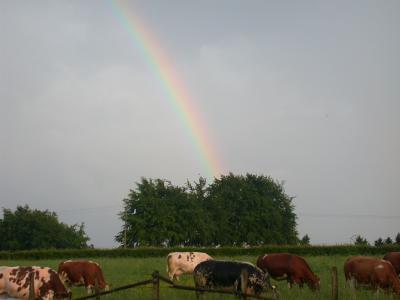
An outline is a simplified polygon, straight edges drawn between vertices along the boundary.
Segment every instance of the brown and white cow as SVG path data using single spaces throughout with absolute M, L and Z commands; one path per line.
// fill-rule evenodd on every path
M 259 256 L 257 260 L 257 266 L 264 271 L 269 273 L 272 278 L 276 280 L 287 280 L 289 288 L 291 288 L 293 284 L 298 284 L 302 289 L 304 282 L 308 285 L 310 289 L 315 290 L 319 290 L 320 286 L 320 279 L 314 274 L 304 258 L 293 254 L 285 253 L 272 253 Z
M 347 259 L 344 265 L 344 272 L 347 284 L 353 282 L 356 287 L 361 286 L 368 286 L 377 290 L 380 288 L 388 291 L 393 290 L 396 294 L 400 294 L 400 279 L 398 278 L 394 268 L 391 263 L 385 260 L 373 257 L 361 256 L 355 256 Z
M 399 276 L 400 274 L 400 252 L 390 252 L 386 254 L 383 259 L 389 261 L 393 266 L 395 270 L 397 275 Z
M 170 279 L 172 280 L 175 278 L 179 281 L 179 276 L 185 274 L 192 274 L 196 266 L 203 261 L 212 260 L 213 258 L 206 253 L 200 252 L 174 252 L 168 254 L 167 259 L 167 272 Z
M 0 267 L 0 295 L 5 295 L 6 297 L 10 297 L 27 300 L 29 297 L 30 274 L 34 272 L 34 288 L 35 298 L 42 300 L 62 299 L 71 297 L 71 293 L 68 292 L 58 275 L 55 271 L 47 267 L 39 267 L 33 266 L 31 267 Z
M 96 278 L 97 280 L 99 289 L 102 291 L 105 290 L 109 290 L 109 285 L 105 281 L 102 270 L 99 264 L 93 261 L 79 260 L 75 261 L 71 260 L 60 262 L 58 269 L 58 273 L 60 277 L 68 286 L 77 285 L 83 285 L 86 287 L 89 294 L 93 292 L 95 285 Z

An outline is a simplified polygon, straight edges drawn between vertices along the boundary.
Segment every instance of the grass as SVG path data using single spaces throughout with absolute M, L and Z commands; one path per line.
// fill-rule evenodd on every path
M 297 300 L 331 299 L 331 270 L 332 266 L 337 266 L 339 277 L 339 299 L 363 300 L 376 299 L 375 294 L 369 290 L 363 290 L 353 291 L 345 287 L 343 271 L 343 266 L 346 256 L 305 256 L 306 259 L 315 273 L 321 278 L 321 292 L 313 293 L 306 287 L 301 289 L 296 286 L 289 290 L 285 281 L 277 282 L 273 280 L 271 281 L 278 286 L 281 300 Z M 92 259 L 101 265 L 107 282 L 112 284 L 112 288 L 151 278 L 151 273 L 155 270 L 160 271 L 160 274 L 166 276 L 166 261 L 164 257 L 157 258 L 98 258 Z M 105 300 L 146 299 L 152 299 L 152 294 L 151 285 L 119 292 L 100 298 Z M 55 260 L 0 260 L 0 265 L 15 266 L 27 266 L 31 265 L 42 266 L 47 266 L 57 270 L 58 265 L 61 260 Z M 169 289 L 166 284 L 161 283 L 160 299 L 196 299 L 194 292 Z M 257 257 L 253 256 L 246 256 L 226 257 L 222 256 L 215 259 L 246 261 L 255 263 Z M 228 299 L 238 299 L 232 296 L 226 295 L 208 294 L 206 299 L 219 299 L 223 300 Z M 74 298 L 86 295 L 86 290 L 82 287 L 74 287 L 72 290 Z M 193 286 L 193 281 L 192 276 L 181 276 L 180 284 Z M 379 299 L 391 299 L 388 295 L 380 292 Z

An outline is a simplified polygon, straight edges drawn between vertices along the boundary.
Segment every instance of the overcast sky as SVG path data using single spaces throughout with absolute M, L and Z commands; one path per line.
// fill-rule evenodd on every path
M 309 234 L 313 243 L 347 243 L 354 234 L 361 234 L 371 241 L 400 232 L 400 117 L 400 1 L 232 1 L 153 1 L 130 1 L 125 5 L 139 16 L 159 42 L 202 115 L 227 172 L 265 174 L 285 183 L 286 192 L 294 197 L 300 235 Z M 117 213 L 121 210 L 122 200 L 142 177 L 170 179 L 176 185 L 207 175 L 180 121 L 155 74 L 127 31 L 112 11 L 112 5 L 106 1 L 4 1 L 0 5 L 0 206 L 13 209 L 26 203 L 33 208 L 55 210 L 62 221 L 70 224 L 84 222 L 92 243 L 98 247 L 116 247 L 113 237 L 122 228 Z

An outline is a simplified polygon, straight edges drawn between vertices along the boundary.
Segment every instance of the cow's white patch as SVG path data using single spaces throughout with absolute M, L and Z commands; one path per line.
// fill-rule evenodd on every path
M 269 254 L 265 254 L 263 257 L 264 260 L 268 255 Z
M 382 269 L 385 267 L 381 264 L 377 266 L 376 269 Z
M 98 266 L 100 266 L 98 263 L 90 260 L 88 262 L 92 264 L 94 264 Z

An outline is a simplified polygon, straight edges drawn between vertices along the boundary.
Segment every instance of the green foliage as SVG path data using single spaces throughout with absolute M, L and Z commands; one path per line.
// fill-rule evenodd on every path
M 245 176 L 238 176 L 231 174 L 216 179 L 209 189 L 209 197 L 205 198 L 205 207 L 210 214 L 214 224 L 214 232 L 212 238 L 211 245 L 234 245 L 239 246 L 243 244 L 257 245 L 268 244 L 294 244 L 297 242 L 296 219 L 292 202 L 292 198 L 285 194 L 282 183 L 281 185 L 269 177 L 249 174 Z
M 231 174 L 217 179 L 208 187 L 204 178 L 200 178 L 198 182 L 188 183 L 182 187 L 172 185 L 169 181 L 158 179 L 154 180 L 142 178 L 140 183 L 136 183 L 136 189 L 130 191 L 128 198 L 124 200 L 125 211 L 119 214 L 124 223 L 124 228 L 116 235 L 116 241 L 124 245 L 126 235 L 126 246 L 131 247 L 156 246 L 231 246 L 273 244 L 294 244 L 298 241 L 296 227 L 296 218 L 291 198 L 285 194 L 282 184 L 277 183 L 270 177 L 253 175 L 239 176 Z
M 304 235 L 302 239 L 299 241 L 300 245 L 310 245 L 310 238 L 307 233 L 306 235 Z
M 374 244 L 376 247 L 380 247 L 384 245 L 383 239 L 380 237 L 374 242 Z
M 137 190 L 131 190 L 127 199 L 124 199 L 125 211 L 120 213 L 120 216 L 126 225 L 116 237 L 117 241 L 124 245 L 125 231 L 126 228 L 127 244 L 128 247 L 146 246 L 156 246 L 199 245 L 205 243 L 204 238 L 207 236 L 210 226 L 204 218 L 206 214 L 203 210 L 201 203 L 204 191 L 204 180 L 202 179 L 193 186 L 188 184 L 186 187 L 180 187 L 174 186 L 169 182 L 161 179 L 153 180 L 148 180 L 143 178 L 137 185 Z
M 366 239 L 359 235 L 357 235 L 354 243 L 356 245 L 369 245 L 368 241 Z
M 393 244 L 393 239 L 392 241 L 391 237 L 387 237 L 384 242 L 386 244 L 384 245 L 389 245 Z
M 395 240 L 395 243 L 398 245 L 400 245 L 400 233 L 397 233 Z
M 59 222 L 56 214 L 47 210 L 43 211 L 30 209 L 28 206 L 18 206 L 14 212 L 8 209 L 3 208 L 3 219 L 0 219 L 0 250 L 15 250 L 44 249 L 55 248 L 59 249 L 66 248 L 85 248 L 89 239 L 84 232 L 84 224 L 78 225 L 77 224 L 70 226 Z
M 396 252 L 400 251 L 400 246 L 394 244 L 389 246 L 384 244 L 382 247 L 346 245 L 326 246 L 308 246 L 282 245 L 254 247 L 249 248 L 237 247 L 206 248 L 200 247 L 179 247 L 169 248 L 159 247 L 133 248 L 125 249 L 121 248 L 113 249 L 60 249 L 42 250 L 20 251 L 0 251 L 0 259 L 61 259 L 84 258 L 107 257 L 113 258 L 118 257 L 137 257 L 141 258 L 152 257 L 165 257 L 169 252 L 184 251 L 198 251 L 205 252 L 213 256 L 231 256 L 254 255 L 259 255 L 267 253 L 292 253 L 300 255 L 316 256 L 353 255 L 383 255 L 389 252 Z

